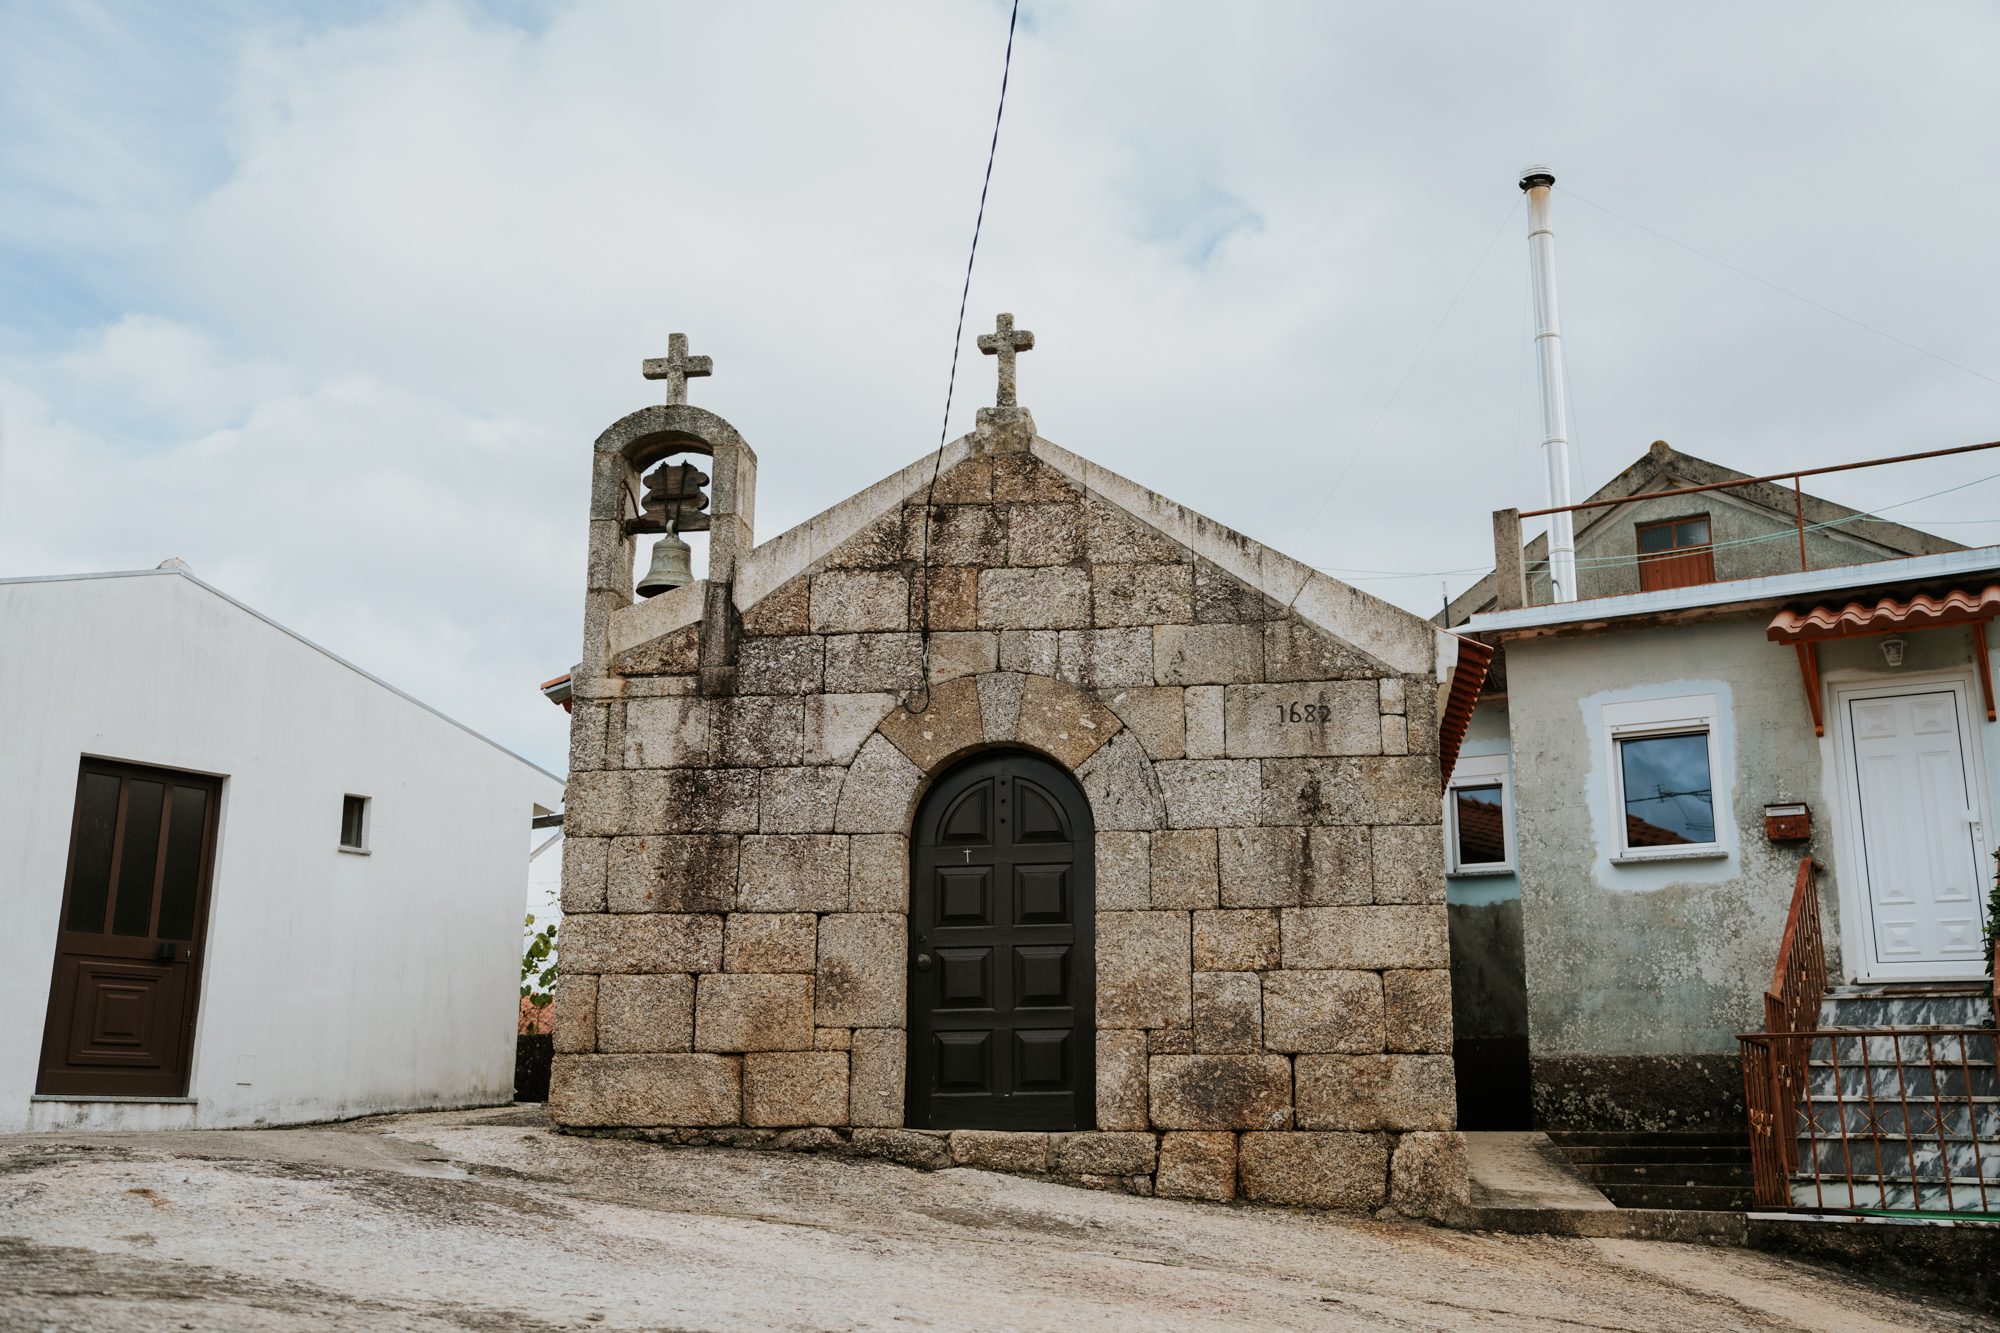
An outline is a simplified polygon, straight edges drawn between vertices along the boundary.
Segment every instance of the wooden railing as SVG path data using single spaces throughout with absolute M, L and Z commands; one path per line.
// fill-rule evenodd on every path
M 1755 1043 L 1746 1040 L 1741 1049 L 1756 1193 L 1760 1206 L 1785 1207 L 1789 1198 L 1788 1176 L 1796 1164 L 1798 1148 L 1793 1128 L 1806 1077 L 1808 1042 Z M 1782 1035 L 1814 1032 L 1827 985 L 1823 935 L 1816 883 L 1816 864 L 1810 856 L 1801 861 L 1771 983 L 1764 998 L 1766 1033 Z

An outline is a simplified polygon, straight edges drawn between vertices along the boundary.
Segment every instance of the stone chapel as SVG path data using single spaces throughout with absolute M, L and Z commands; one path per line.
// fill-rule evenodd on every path
M 980 347 L 999 359 L 999 395 L 972 432 L 770 541 L 753 541 L 756 454 L 723 418 L 686 402 L 686 379 L 711 373 L 679 334 L 646 375 L 667 380 L 667 402 L 624 416 L 595 441 L 584 645 L 574 675 L 551 1118 L 566 1129 L 637 1131 L 662 1141 L 856 1151 L 923 1167 L 970 1165 L 1142 1192 L 1446 1216 L 1465 1199 L 1464 1151 L 1455 1127 L 1450 988 L 1440 822 L 1442 778 L 1484 676 L 1487 651 L 1307 567 L 1041 437 L 1015 395 L 1015 356 L 1034 342 L 1004 314 Z M 706 577 L 635 599 L 635 535 L 665 531 L 662 514 L 709 531 Z M 668 460 L 694 457 L 713 470 L 711 490 L 689 502 L 692 467 L 665 481 Z

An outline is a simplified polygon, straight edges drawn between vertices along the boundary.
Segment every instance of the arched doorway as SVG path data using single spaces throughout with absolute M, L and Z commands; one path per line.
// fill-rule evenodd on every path
M 1094 1127 L 1094 830 L 1086 797 L 1066 771 L 1048 760 L 1024 752 L 1002 751 L 976 755 L 948 771 L 920 804 L 912 832 L 909 1040 L 906 1122 L 910 1127 L 1061 1131 Z

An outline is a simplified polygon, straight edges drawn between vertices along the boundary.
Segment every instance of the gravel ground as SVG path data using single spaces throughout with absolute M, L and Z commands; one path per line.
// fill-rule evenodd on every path
M 764 1152 L 680 1149 L 551 1135 L 535 1110 L 517 1109 L 389 1117 L 324 1128 L 163 1134 L 0 1137 L 0 1328 L 117 1330 L 778 1328 L 1287 1328 L 1728 1330 L 1993 1328 L 1966 1311 L 1754 1252 L 1653 1243 L 1485 1235 L 1283 1210 L 1129 1198 L 967 1170 L 921 1173 L 883 1163 Z

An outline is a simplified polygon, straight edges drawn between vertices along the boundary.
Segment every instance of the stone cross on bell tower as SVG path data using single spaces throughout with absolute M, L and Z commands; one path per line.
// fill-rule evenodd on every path
M 712 375 L 712 357 L 705 355 L 689 357 L 687 335 L 673 332 L 669 337 L 669 355 L 664 358 L 646 358 L 642 368 L 644 378 L 667 380 L 667 405 L 685 405 L 687 401 L 687 382 L 689 378 L 708 377 Z
M 1016 354 L 1034 348 L 1034 334 L 1028 330 L 1015 331 L 1012 313 L 1001 313 L 997 316 L 995 332 L 978 337 L 977 344 L 983 354 L 998 356 L 998 386 L 996 406 L 1002 408 L 1017 408 L 1016 373 Z

